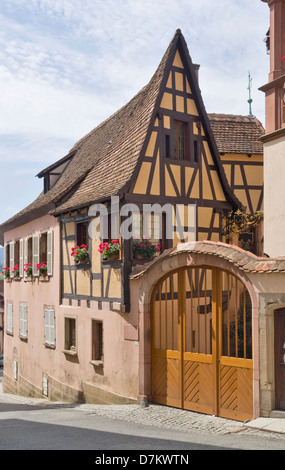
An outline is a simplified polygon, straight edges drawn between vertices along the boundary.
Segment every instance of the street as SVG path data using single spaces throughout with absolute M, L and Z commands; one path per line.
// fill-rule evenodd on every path
M 128 413 L 144 417 L 147 421 L 130 420 L 123 419 L 119 406 L 116 416 L 116 406 L 111 406 L 107 409 L 114 410 L 112 415 L 100 416 L 100 405 L 56 404 L 39 400 L 32 403 L 24 403 L 25 397 L 8 397 L 0 393 L 0 450 L 80 450 L 93 451 L 92 460 L 96 457 L 104 456 L 121 455 L 132 455 L 133 450 L 138 455 L 159 451 L 169 456 L 174 455 L 180 455 L 178 451 L 187 456 L 190 451 L 197 450 L 285 450 L 285 436 L 266 432 L 253 431 L 235 427 L 225 433 L 212 431 L 205 432 L 202 428 L 194 431 L 180 429 L 174 425 L 169 427 L 151 423 L 152 409 L 128 408 Z M 151 463 L 142 460 L 134 462 L 130 459 L 126 465 Z M 200 415 L 201 423 L 206 421 L 213 422 L 213 418 Z M 158 407 L 159 412 L 164 413 L 168 408 Z M 184 465 L 186 461 L 178 463 Z M 102 464 L 107 464 L 106 459 Z

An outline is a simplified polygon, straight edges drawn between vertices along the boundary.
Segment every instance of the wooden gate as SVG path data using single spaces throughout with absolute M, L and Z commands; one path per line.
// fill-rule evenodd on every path
M 152 300 L 152 398 L 153 402 L 243 421 L 252 418 L 253 402 L 252 396 L 253 368 L 252 357 L 251 304 L 249 295 L 245 287 L 237 277 L 221 269 L 202 266 L 195 268 L 186 267 L 172 272 L 160 280 L 154 290 Z

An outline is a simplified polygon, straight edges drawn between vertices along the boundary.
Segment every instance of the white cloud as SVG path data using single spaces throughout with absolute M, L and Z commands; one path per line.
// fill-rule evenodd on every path
M 10 0 L 1 4 L 0 59 L 0 141 L 0 162 L 11 162 L 11 174 L 16 160 L 21 163 L 22 179 L 18 186 L 22 188 L 24 168 L 28 168 L 26 179 L 31 188 L 35 187 L 34 198 L 38 193 L 38 186 L 28 177 L 31 161 L 35 163 L 35 174 L 41 169 L 66 154 L 76 141 L 124 104 L 147 83 L 156 69 L 177 28 L 182 29 L 193 61 L 200 64 L 200 85 L 207 112 L 247 114 L 247 74 L 250 69 L 253 79 L 253 112 L 264 122 L 264 96 L 257 88 L 266 83 L 269 66 L 263 41 L 269 22 L 269 8 L 259 0 L 175 0 L 33 0 Z M 21 204 L 25 205 L 33 199 L 32 190 L 23 194 Z M 17 207 L 18 203 L 16 196 L 11 196 Z

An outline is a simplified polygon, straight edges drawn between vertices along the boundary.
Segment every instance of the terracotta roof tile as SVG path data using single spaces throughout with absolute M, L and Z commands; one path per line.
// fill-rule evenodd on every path
M 241 154 L 263 154 L 263 145 L 260 139 L 264 134 L 264 129 L 261 123 L 257 119 L 246 116 L 225 114 L 214 114 L 212 113 L 208 115 L 217 146 L 220 153 Z
M 163 259 L 177 256 L 182 253 L 196 253 L 217 256 L 225 259 L 237 266 L 244 272 L 253 273 L 268 274 L 276 272 L 285 272 L 285 262 L 284 258 L 276 258 L 258 257 L 249 252 L 245 251 L 238 247 L 220 242 L 203 241 L 181 244 L 174 248 L 168 250 L 150 262 L 142 266 L 137 266 L 129 277 L 132 279 L 141 278 L 146 272 L 150 270 L 153 265 L 162 261 Z

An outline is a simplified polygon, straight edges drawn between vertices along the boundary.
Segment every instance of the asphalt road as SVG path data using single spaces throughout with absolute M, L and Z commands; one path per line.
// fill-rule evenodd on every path
M 0 403 L 0 450 L 80 450 L 93 451 L 86 456 L 93 460 L 100 450 L 107 455 L 113 455 L 119 451 L 126 452 L 122 455 L 133 455 L 132 451 L 139 455 L 156 451 L 163 452 L 170 456 L 176 454 L 190 455 L 191 451 L 220 450 L 285 450 L 284 439 L 272 438 L 268 436 L 242 435 L 238 433 L 222 435 L 217 435 L 213 433 L 187 432 L 159 428 L 97 416 L 87 410 L 76 406 L 48 407 L 10 403 Z M 128 466 L 134 463 L 145 463 L 130 460 Z
M 175 459 L 171 462 L 182 465 L 191 463 L 194 457 L 192 451 L 235 450 L 285 450 L 285 438 L 271 433 L 244 431 L 239 432 L 217 433 L 218 428 L 206 431 L 200 428 L 195 430 L 185 430 L 167 426 L 158 425 L 148 422 L 136 422 L 125 419 L 114 411 L 112 417 L 106 416 L 100 416 L 92 406 L 83 406 L 68 404 L 50 404 L 24 403 L 24 399 L 14 396 L 10 399 L 0 393 L 0 451 L 28 450 L 33 451 L 43 450 L 54 451 L 89 451 L 80 454 L 80 458 L 93 465 L 98 463 L 111 465 L 106 459 L 118 455 L 129 456 L 129 461 L 118 461 L 114 463 L 123 467 L 135 465 L 166 464 L 162 461 L 150 461 L 150 455 L 166 455 L 168 459 Z M 74 452 L 67 452 L 65 458 L 74 464 Z M 19 453 L 13 453 L 13 462 L 19 457 Z M 34 458 L 29 455 L 29 465 Z M 38 453 L 35 458 L 38 464 Z M 183 456 L 187 459 L 181 460 Z

